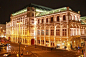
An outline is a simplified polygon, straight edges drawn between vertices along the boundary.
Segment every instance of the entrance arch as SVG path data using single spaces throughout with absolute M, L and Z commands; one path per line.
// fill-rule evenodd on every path
M 32 45 L 36 44 L 34 42 L 36 41 L 33 39 L 31 39 L 31 45 Z

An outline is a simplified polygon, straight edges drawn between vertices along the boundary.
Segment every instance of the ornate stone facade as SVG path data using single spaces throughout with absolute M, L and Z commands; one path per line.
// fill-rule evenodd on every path
M 21 39 L 21 43 L 24 44 L 32 45 L 33 44 L 45 46 L 50 47 L 64 48 L 66 45 L 67 49 L 71 49 L 69 48 L 74 47 L 72 48 L 76 47 L 81 46 L 81 43 L 83 43 L 83 40 L 80 39 L 80 35 L 83 34 L 85 34 L 86 29 L 85 25 L 82 25 L 80 19 L 80 13 L 75 12 L 69 9 L 71 8 L 67 7 L 59 9 L 56 10 L 59 10 L 57 13 L 55 9 L 54 11 L 48 8 L 38 6 L 39 7 L 40 8 L 37 8 L 33 6 L 30 6 L 26 8 L 27 10 L 25 12 L 21 13 L 20 12 L 12 14 L 10 18 L 11 19 L 9 23 L 6 23 L 6 32 L 7 38 L 10 37 L 10 41 L 17 43 L 18 43 L 19 39 Z M 18 22 L 22 22 L 23 23 L 19 24 L 16 23 Z M 41 8 L 42 9 L 38 11 L 38 9 Z M 62 9 L 66 9 L 67 10 L 62 10 Z M 20 29 L 19 26 L 19 25 L 20 25 Z M 47 11 L 44 11 L 45 10 Z M 20 30 L 20 33 L 19 31 Z

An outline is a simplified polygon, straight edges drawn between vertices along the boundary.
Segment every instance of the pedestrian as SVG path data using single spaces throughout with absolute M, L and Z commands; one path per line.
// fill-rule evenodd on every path
M 65 45 L 65 50 L 67 48 Z
M 51 52 L 52 50 L 54 48 L 51 48 Z
M 83 48 L 82 50 L 82 55 L 83 53 Z

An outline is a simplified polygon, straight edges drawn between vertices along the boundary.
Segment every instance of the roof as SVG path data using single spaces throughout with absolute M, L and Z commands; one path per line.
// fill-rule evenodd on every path
M 82 24 L 86 24 L 86 16 L 82 16 L 84 17 L 80 17 L 81 23 Z
M 54 9 L 50 11 L 42 12 L 40 14 L 36 15 L 37 17 L 40 16 L 51 14 L 59 12 L 66 11 L 67 9 L 67 7 L 61 7 L 63 8 Z M 71 10 L 70 7 L 69 10 Z
M 29 3 L 29 7 L 32 7 L 44 10 L 49 11 L 54 9 L 50 8 L 39 5 L 31 3 L 30 5 Z
M 36 17 L 45 15 L 54 13 L 64 11 L 68 10 L 67 9 L 67 7 L 63 7 L 58 9 L 54 9 L 46 7 L 39 5 L 37 5 L 32 3 L 27 6 L 26 7 L 26 8 L 23 9 L 19 11 L 12 14 L 12 16 L 14 16 L 22 13 L 27 12 L 27 7 L 32 7 L 34 7 L 36 10 Z M 69 10 L 71 10 L 70 7 Z

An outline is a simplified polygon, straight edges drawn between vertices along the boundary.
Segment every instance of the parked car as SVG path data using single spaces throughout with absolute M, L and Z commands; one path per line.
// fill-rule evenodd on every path
M 11 56 L 11 54 L 7 53 L 6 52 L 3 56 L 7 57 Z

